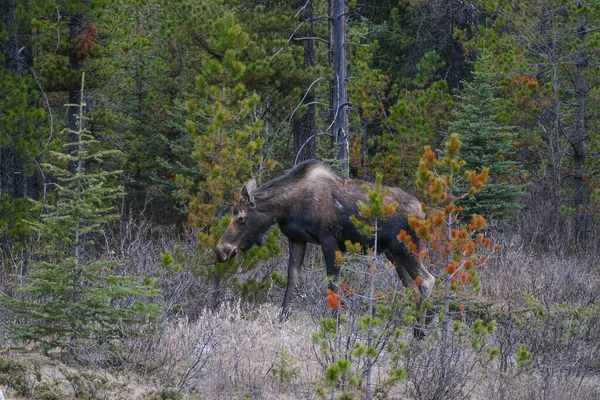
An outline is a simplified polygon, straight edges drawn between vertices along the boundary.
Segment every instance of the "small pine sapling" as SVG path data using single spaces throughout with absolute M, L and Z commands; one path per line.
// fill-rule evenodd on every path
M 279 254 L 278 235 L 275 230 L 266 235 L 264 247 L 256 247 L 229 262 L 214 264 L 214 247 L 229 222 L 228 214 L 232 204 L 230 200 L 238 196 L 243 182 L 253 176 L 259 178 L 274 168 L 275 162 L 267 157 L 265 151 L 264 122 L 260 117 L 261 98 L 257 92 L 246 87 L 245 80 L 248 69 L 245 53 L 254 41 L 234 14 L 228 13 L 218 20 L 220 28 L 229 34 L 225 35 L 212 32 L 216 46 L 225 49 L 222 59 L 208 58 L 201 61 L 201 72 L 190 87 L 190 95 L 179 107 L 184 120 L 180 121 L 179 128 L 186 138 L 193 143 L 192 158 L 195 163 L 194 174 L 177 174 L 174 179 L 177 189 L 177 196 L 187 217 L 187 227 L 198 234 L 198 252 L 192 260 L 182 260 L 184 267 L 210 282 L 213 286 L 208 303 L 214 306 L 227 299 L 227 294 L 253 301 L 263 298 L 274 283 L 283 283 L 283 279 L 271 270 L 267 271 L 254 269 L 259 263 Z
M 471 196 L 479 191 L 487 180 L 488 172 L 485 168 L 478 172 L 469 171 L 463 172 L 464 162 L 458 157 L 461 144 L 458 135 L 452 134 L 446 142 L 443 156 L 438 159 L 431 148 L 427 146 L 420 161 L 416 179 L 426 216 L 425 220 L 409 217 L 409 226 L 420 242 L 420 250 L 404 229 L 397 236 L 413 253 L 414 257 L 425 265 L 436 277 L 436 286 L 430 298 L 424 299 L 421 312 L 425 313 L 427 335 L 423 341 L 412 341 L 400 351 L 401 360 L 406 365 L 409 395 L 430 398 L 459 398 L 474 389 L 468 377 L 475 368 L 487 369 L 500 351 L 491 345 L 491 334 L 495 328 L 495 323 L 473 318 L 479 304 L 473 295 L 480 287 L 477 271 L 497 248 L 484 233 L 485 218 L 474 214 L 467 223 L 461 221 L 462 208 L 455 204 L 457 200 Z M 459 182 L 468 188 L 465 192 L 458 194 L 456 189 Z M 415 285 L 421 284 L 417 278 Z M 437 314 L 438 320 L 432 319 Z
M 427 146 L 419 164 L 416 180 L 421 196 L 425 201 L 424 207 L 427 215 L 426 219 L 409 218 L 409 225 L 423 245 L 420 251 L 405 230 L 399 232 L 398 239 L 413 251 L 414 257 L 428 265 L 428 269 L 437 276 L 441 289 L 439 295 L 442 310 L 439 314 L 443 339 L 447 337 L 452 316 L 466 311 L 466 297 L 458 296 L 464 292 L 466 296 L 468 286 L 479 292 L 480 286 L 477 271 L 488 259 L 491 253 L 498 249 L 498 245 L 493 245 L 491 239 L 484 234 L 483 230 L 487 224 L 484 217 L 474 214 L 468 223 L 462 222 L 460 217 L 463 209 L 455 204 L 458 200 L 474 195 L 483 188 L 488 178 L 488 170 L 484 167 L 479 173 L 472 171 L 460 172 L 466 163 L 458 158 L 461 145 L 458 134 L 453 134 L 446 140 L 444 156 L 438 160 L 432 149 Z M 466 192 L 457 194 L 458 186 L 468 188 Z
M 52 199 L 45 203 L 37 202 L 37 206 L 42 212 L 39 220 L 31 223 L 31 227 L 38 237 L 39 246 L 29 274 L 19 289 L 22 298 L 13 298 L 3 294 L 2 299 L 8 311 L 21 318 L 24 323 L 13 326 L 13 334 L 18 338 L 42 343 L 45 352 L 55 348 L 73 348 L 85 340 L 86 346 L 103 344 L 112 339 L 118 339 L 135 334 L 154 319 L 161 308 L 151 300 L 161 292 L 153 281 L 142 281 L 137 277 L 120 275 L 117 271 L 118 263 L 110 260 L 96 260 L 92 251 L 93 239 L 102 232 L 106 223 L 113 220 L 112 205 L 123 190 L 111 180 L 121 171 L 107 171 L 93 165 L 103 165 L 102 161 L 119 154 L 118 150 L 101 150 L 99 141 L 85 127 L 84 102 L 83 97 L 79 103 L 66 105 L 77 108 L 78 130 L 66 129 L 61 133 L 77 139 L 63 146 L 62 151 L 50 152 L 52 163 L 44 165 L 53 180 Z M 81 94 L 85 79 L 83 74 Z

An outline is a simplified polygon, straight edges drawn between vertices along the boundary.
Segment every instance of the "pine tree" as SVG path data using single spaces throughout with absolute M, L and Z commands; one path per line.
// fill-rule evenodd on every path
M 457 206 L 457 200 L 471 197 L 483 190 L 489 177 L 487 168 L 482 168 L 480 173 L 470 170 L 464 171 L 465 161 L 460 159 L 461 143 L 458 134 L 451 134 L 444 144 L 445 152 L 443 158 L 437 159 L 430 146 L 426 147 L 417 171 L 416 182 L 428 216 L 424 219 L 418 219 L 413 216 L 409 216 L 409 225 L 421 242 L 422 247 L 419 249 L 404 229 L 396 237 L 412 251 L 415 258 L 426 265 L 438 277 L 442 292 L 439 297 L 435 294 L 428 300 L 434 307 L 439 309 L 439 320 L 441 324 L 442 339 L 445 345 L 448 336 L 452 317 L 458 313 L 451 308 L 458 308 L 459 313 L 465 310 L 464 304 L 457 307 L 451 304 L 458 298 L 463 301 L 462 292 L 472 283 L 476 292 L 481 289 L 476 270 L 486 262 L 490 254 L 497 249 L 482 231 L 486 225 L 486 220 L 482 215 L 473 214 L 468 224 L 461 221 L 462 207 Z M 436 304 L 436 298 L 442 298 L 441 304 Z M 465 191 L 459 191 L 458 187 L 464 187 Z M 416 279 L 415 284 L 422 283 Z
M 34 160 L 41 152 L 41 146 L 48 134 L 45 111 L 36 104 L 41 98 L 37 85 L 28 73 L 32 64 L 30 11 L 23 3 L 12 0 L 0 0 L 0 189 L 0 246 L 15 249 L 22 248 L 26 224 L 22 221 L 31 218 L 31 208 L 27 197 L 38 198 L 38 190 L 35 172 L 36 165 Z
M 452 114 L 452 121 L 449 125 L 449 133 L 459 133 L 463 146 L 461 157 L 465 162 L 465 168 L 472 170 L 480 170 L 486 166 L 489 171 L 489 177 L 488 184 L 475 195 L 464 198 L 456 203 L 465 209 L 465 216 L 469 217 L 475 214 L 484 215 L 493 219 L 508 219 L 515 215 L 519 208 L 518 201 L 523 191 L 523 185 L 519 183 L 523 171 L 517 161 L 514 139 L 513 128 L 499 123 L 497 115 L 499 108 L 497 104 L 496 89 L 492 84 L 492 74 L 481 71 L 475 71 L 473 82 L 464 82 L 464 87 L 459 97 L 460 105 Z M 457 186 L 458 192 L 465 192 L 468 187 L 467 183 Z
M 158 290 L 151 284 L 140 284 L 135 277 L 120 276 L 116 271 L 117 262 L 92 259 L 89 252 L 82 252 L 94 244 L 94 236 L 102 231 L 106 223 L 112 219 L 112 204 L 123 188 L 111 185 L 111 178 L 121 171 L 106 171 L 99 168 L 91 169 L 92 164 L 100 164 L 110 157 L 121 156 L 117 150 L 101 150 L 98 142 L 84 126 L 84 103 L 82 98 L 78 104 L 68 106 L 77 108 L 78 130 L 66 129 L 61 133 L 65 142 L 61 151 L 49 153 L 53 163 L 44 165 L 53 179 L 53 201 L 36 203 L 42 210 L 41 220 L 31 223 L 31 227 L 38 235 L 40 248 L 26 281 L 19 289 L 24 295 L 22 300 L 3 295 L 3 299 L 11 310 L 24 318 L 25 324 L 13 327 L 17 337 L 43 343 L 46 350 L 60 346 L 73 345 L 77 339 L 91 339 L 98 342 L 122 336 L 154 315 L 159 307 L 149 302 L 134 301 L 135 298 L 150 298 L 158 295 Z

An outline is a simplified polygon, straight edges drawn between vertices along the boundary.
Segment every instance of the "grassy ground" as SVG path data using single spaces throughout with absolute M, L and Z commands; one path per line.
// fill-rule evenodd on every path
M 326 284 L 323 264 L 318 249 L 311 247 L 300 275 L 291 315 L 283 323 L 277 319 L 284 290 L 275 286 L 264 300 L 250 304 L 228 300 L 211 309 L 201 306 L 204 300 L 212 298 L 204 282 L 187 273 L 165 286 L 165 303 L 185 305 L 182 315 L 167 314 L 155 332 L 141 332 L 138 338 L 123 342 L 106 343 L 101 348 L 81 346 L 43 356 L 31 343 L 13 343 L 4 338 L 6 344 L 0 352 L 0 389 L 6 399 L 151 399 L 299 399 L 340 398 L 343 392 L 354 398 L 364 398 L 364 391 L 350 385 L 351 379 L 364 372 L 364 365 L 352 358 L 351 373 L 338 381 L 338 386 L 328 386 L 326 377 L 332 354 L 339 358 L 348 357 L 354 342 L 362 340 L 355 329 L 339 332 L 334 353 L 324 354 L 321 347 L 314 345 L 313 335 L 321 330 L 321 319 L 332 316 L 324 304 Z M 600 306 L 598 292 L 600 285 L 600 252 L 577 250 L 553 240 L 554 235 L 543 236 L 543 244 L 531 232 L 550 231 L 548 227 L 522 225 L 510 233 L 494 232 L 495 240 L 502 244 L 502 251 L 480 271 L 482 292 L 468 300 L 467 313 L 455 316 L 463 336 L 457 334 L 445 341 L 432 332 L 424 341 L 412 340 L 412 325 L 402 322 L 398 338 L 387 339 L 390 345 L 403 347 L 396 362 L 390 352 L 382 351 L 372 368 L 374 399 L 483 399 L 487 400 L 538 399 L 600 399 Z M 153 276 L 160 267 L 159 253 L 178 244 L 173 238 L 159 244 L 137 239 L 121 250 L 134 274 Z M 476 317 L 496 325 L 478 349 L 473 346 L 473 324 Z M 287 251 L 284 247 L 281 257 L 268 262 L 267 271 L 275 267 L 285 277 Z M 384 385 L 394 365 L 404 368 L 403 379 L 388 386 Z M 399 284 L 393 271 L 382 271 L 380 284 L 391 286 Z M 197 245 L 191 238 L 184 249 L 191 254 Z M 498 355 L 490 362 L 487 349 L 497 349 Z M 356 317 L 349 305 L 345 305 L 348 319 Z M 538 218 L 541 222 L 560 225 L 560 221 Z M 439 321 L 435 317 L 428 328 L 434 329 Z

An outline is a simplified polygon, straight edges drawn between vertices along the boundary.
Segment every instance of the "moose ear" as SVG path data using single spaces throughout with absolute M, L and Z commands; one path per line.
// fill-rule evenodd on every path
M 257 187 L 256 181 L 253 178 L 252 180 L 248 182 L 242 187 L 241 194 L 244 199 L 251 207 L 255 207 L 254 195 L 253 194 Z

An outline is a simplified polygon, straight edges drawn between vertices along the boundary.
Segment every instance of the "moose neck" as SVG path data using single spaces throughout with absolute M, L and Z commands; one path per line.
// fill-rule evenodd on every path
M 288 219 L 292 211 L 306 194 L 314 189 L 315 183 L 326 179 L 328 185 L 330 185 L 332 180 L 341 179 L 321 163 L 315 160 L 309 160 L 298 165 L 283 175 L 264 184 L 255 189 L 252 194 L 258 211 L 262 216 L 261 220 L 264 221 L 265 228 Z
M 264 186 L 258 188 L 255 193 L 256 210 L 260 215 L 261 224 L 266 229 L 272 225 L 280 222 L 289 215 L 290 210 L 297 198 L 296 189 L 280 182 L 272 181 Z

